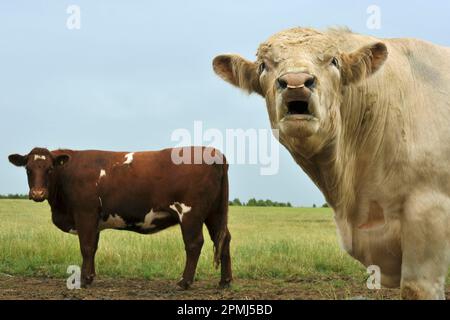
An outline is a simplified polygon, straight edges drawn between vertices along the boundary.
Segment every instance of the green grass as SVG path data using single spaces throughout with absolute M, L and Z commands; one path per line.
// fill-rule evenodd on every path
M 230 207 L 230 219 L 229 227 L 232 234 L 232 250 L 233 270 L 236 278 L 249 279 L 292 279 L 307 277 L 351 276 L 363 281 L 365 277 L 365 268 L 340 250 L 330 209 L 273 208 Z M 60 232 L 52 223 L 48 204 L 38 204 L 25 200 L 0 200 L 0 272 L 15 275 L 66 277 L 66 267 L 73 264 L 81 265 L 81 256 L 79 252 L 78 237 Z M 97 273 L 109 277 L 179 279 L 184 266 L 185 256 L 181 233 L 178 226 L 157 234 L 145 236 L 128 232 L 110 230 L 102 232 L 98 252 L 96 257 Z M 218 278 L 219 272 L 213 268 L 213 247 L 205 228 L 205 241 L 197 272 L 197 279 Z

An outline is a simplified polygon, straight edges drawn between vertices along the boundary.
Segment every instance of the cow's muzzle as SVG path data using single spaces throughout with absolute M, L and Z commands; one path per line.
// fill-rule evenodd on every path
M 46 189 L 42 188 L 34 188 L 30 190 L 29 194 L 29 198 L 34 201 L 37 202 L 42 202 L 46 200 L 48 195 L 48 193 Z

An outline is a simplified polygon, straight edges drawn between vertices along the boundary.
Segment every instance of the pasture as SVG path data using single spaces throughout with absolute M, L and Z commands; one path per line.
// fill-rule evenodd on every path
M 101 233 L 99 249 L 96 257 L 97 277 L 92 288 L 85 290 L 68 291 L 65 286 L 66 271 L 68 266 L 82 264 L 77 236 L 62 233 L 52 223 L 48 203 L 37 204 L 27 200 L 0 200 L 0 299 L 15 298 L 105 298 L 181 299 L 204 298 L 243 299 L 247 298 L 290 299 L 343 299 L 361 296 L 380 299 L 398 298 L 399 290 L 368 290 L 366 286 L 367 270 L 339 249 L 336 231 L 330 209 L 230 207 L 229 227 L 232 235 L 232 259 L 235 282 L 231 288 L 224 291 L 216 288 L 219 278 L 219 271 L 213 268 L 213 245 L 205 228 L 205 242 L 197 271 L 197 281 L 191 291 L 179 291 L 174 283 L 180 278 L 184 266 L 185 254 L 179 226 L 157 234 L 146 236 L 123 231 L 106 230 Z

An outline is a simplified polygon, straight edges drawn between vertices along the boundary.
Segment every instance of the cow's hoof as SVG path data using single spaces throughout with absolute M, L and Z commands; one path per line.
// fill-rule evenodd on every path
M 186 290 L 190 289 L 190 288 L 192 284 L 193 283 L 185 280 L 186 279 L 181 279 L 177 284 L 181 289 Z
M 224 289 L 230 288 L 231 284 L 232 281 L 230 280 L 221 280 L 219 283 L 219 288 Z
M 94 280 L 94 279 L 93 275 L 92 277 L 87 277 L 81 280 L 81 288 L 84 288 L 85 289 L 91 286 Z
M 81 282 L 80 288 L 81 287 L 83 289 L 89 289 L 87 288 L 91 287 L 92 283 Z

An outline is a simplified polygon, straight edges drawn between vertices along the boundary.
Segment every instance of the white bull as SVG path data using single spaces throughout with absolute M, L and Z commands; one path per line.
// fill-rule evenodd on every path
M 215 72 L 226 81 L 250 93 L 256 92 L 265 98 L 272 127 L 279 130 L 280 141 L 320 189 L 333 209 L 342 244 L 346 251 L 365 265 L 378 265 L 382 273 L 381 281 L 384 286 L 402 288 L 402 299 L 445 299 L 445 283 L 450 261 L 450 49 L 415 39 L 379 39 L 369 36 L 359 35 L 343 29 L 332 29 L 322 32 L 311 29 L 295 28 L 276 34 L 260 45 L 255 63 L 236 55 L 222 55 L 215 58 L 213 64 Z

